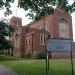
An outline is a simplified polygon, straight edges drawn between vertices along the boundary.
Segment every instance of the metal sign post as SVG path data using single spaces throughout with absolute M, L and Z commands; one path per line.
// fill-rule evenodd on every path
M 46 75 L 48 75 L 48 52 L 45 44 L 45 51 L 46 63 Z
M 48 71 L 49 69 L 49 51 L 48 53 Z
M 72 49 L 72 40 L 71 42 L 71 65 L 72 75 L 74 75 L 73 66 L 73 59 L 72 52 L 73 54 Z

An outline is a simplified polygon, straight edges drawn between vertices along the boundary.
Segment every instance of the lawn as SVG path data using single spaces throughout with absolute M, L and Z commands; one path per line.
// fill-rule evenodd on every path
M 45 67 L 46 63 L 45 65 L 45 60 L 41 60 L 31 59 L 26 60 L 28 59 L 18 59 L 16 60 L 12 60 L 2 61 L 2 64 L 12 69 L 18 73 L 20 75 L 45 75 Z M 48 71 L 48 75 L 71 75 L 71 67 L 70 60 L 68 59 L 53 59 L 51 60 L 50 61 L 50 66 L 49 64 L 50 70 Z M 75 67 L 75 65 L 73 66 Z M 73 69 L 75 70 L 75 68 Z

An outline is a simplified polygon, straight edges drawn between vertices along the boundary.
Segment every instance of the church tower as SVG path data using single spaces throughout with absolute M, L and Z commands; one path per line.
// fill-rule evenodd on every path
M 13 43 L 14 46 L 13 51 L 13 55 L 19 57 L 21 56 L 21 41 L 22 35 L 21 37 L 22 33 L 22 19 L 17 17 L 13 16 L 10 21 L 11 26 L 14 27 L 15 31 L 12 35 L 12 38 L 11 36 Z

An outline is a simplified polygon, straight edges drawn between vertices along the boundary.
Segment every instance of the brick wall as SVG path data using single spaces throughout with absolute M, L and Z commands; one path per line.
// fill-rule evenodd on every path
M 62 19 L 63 19 L 68 23 L 69 31 L 69 35 L 70 37 L 68 38 L 72 39 L 73 38 L 72 29 L 72 19 L 70 15 L 65 12 L 61 11 L 61 10 L 57 8 L 54 10 L 54 14 L 52 15 L 47 15 L 46 14 L 45 19 L 44 21 L 42 17 L 40 20 L 31 22 L 31 23 L 26 26 L 22 26 L 22 19 L 20 18 L 12 17 L 10 21 L 10 24 L 12 24 L 12 26 L 16 26 L 17 24 L 16 20 L 18 19 L 20 21 L 19 24 L 20 29 L 19 30 L 21 33 L 19 39 L 20 37 L 20 44 L 19 48 L 14 48 L 14 55 L 20 57 L 20 56 L 24 56 L 25 54 L 25 53 L 29 52 L 34 53 L 38 52 L 42 50 L 45 51 L 45 46 L 40 44 L 40 34 L 51 35 L 51 38 L 59 38 L 59 24 Z M 59 52 L 51 52 L 52 58 L 66 58 L 70 57 L 70 53 L 68 52 L 69 53 Z M 45 25 L 48 24 L 48 30 L 46 31 L 42 29 L 40 29 L 41 25 L 44 27 L 44 25 Z M 30 47 L 29 50 L 26 44 L 27 43 L 28 43 L 27 39 L 28 41 L 29 40 Z M 15 36 L 16 32 L 13 34 L 14 38 L 17 38 Z M 75 51 L 73 54 L 75 55 Z M 15 41 L 14 39 L 13 41 Z M 74 49 L 73 50 L 74 52 Z

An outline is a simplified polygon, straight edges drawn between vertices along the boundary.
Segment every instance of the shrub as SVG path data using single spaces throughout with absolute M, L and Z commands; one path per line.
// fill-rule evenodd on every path
M 46 57 L 45 56 L 45 52 L 42 51 L 38 53 L 37 52 L 36 57 L 38 59 L 45 59 Z
M 32 55 L 31 52 L 29 52 L 25 54 L 25 58 L 31 58 Z

